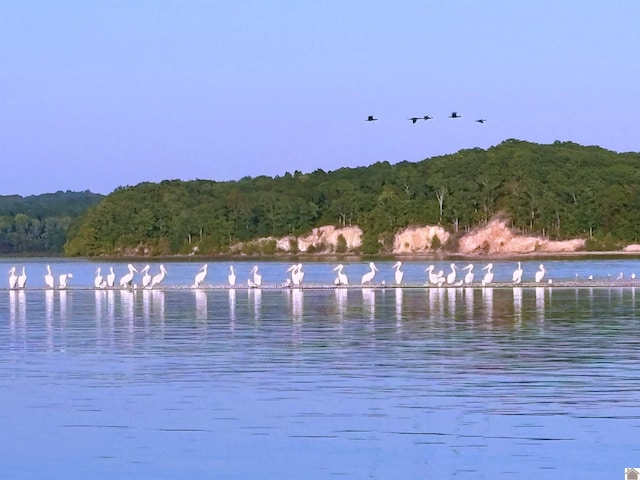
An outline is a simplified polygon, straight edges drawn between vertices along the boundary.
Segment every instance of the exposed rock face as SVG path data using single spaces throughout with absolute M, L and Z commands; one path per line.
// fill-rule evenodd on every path
M 540 237 L 515 235 L 509 228 L 504 220 L 493 220 L 483 227 L 476 229 L 460 238 L 458 242 L 458 253 L 465 255 L 504 255 L 538 253 L 558 253 L 582 251 L 585 247 L 585 239 L 554 241 Z M 298 252 L 314 251 L 331 253 L 335 251 L 339 235 L 343 235 L 347 244 L 347 250 L 351 252 L 362 246 L 362 230 L 357 226 L 341 228 L 330 226 L 314 228 L 308 235 L 298 238 L 291 236 L 276 239 L 278 251 L 290 252 L 292 244 L 297 242 Z M 450 234 L 441 226 L 410 227 L 395 235 L 393 247 L 393 254 L 416 254 L 433 252 L 433 241 L 436 235 L 442 245 L 449 240 Z M 624 249 L 630 252 L 640 252 L 640 245 L 631 245 Z
M 538 237 L 534 237 L 514 235 L 503 220 L 493 220 L 484 227 L 478 229 L 466 235 L 459 240 L 459 254 L 478 255 L 521 254 L 539 252 L 552 253 L 583 251 L 585 244 L 585 239 L 578 239 L 563 241 L 553 241 Z
M 393 247 L 393 254 L 419 253 L 431 250 L 432 243 L 435 235 L 443 245 L 449 238 L 449 234 L 440 226 L 426 226 L 424 227 L 418 227 L 408 228 L 396 234 Z
M 316 227 L 307 235 L 297 239 L 299 252 L 306 252 L 311 248 L 322 250 L 335 251 L 339 236 L 341 235 L 345 238 L 348 250 L 351 251 L 361 246 L 362 242 L 362 230 L 357 226 L 338 228 L 331 226 Z M 291 240 L 295 241 L 295 237 L 290 236 L 277 240 L 277 249 L 287 252 L 291 251 Z

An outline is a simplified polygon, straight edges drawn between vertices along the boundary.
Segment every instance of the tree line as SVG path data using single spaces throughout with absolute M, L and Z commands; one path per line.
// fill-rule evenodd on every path
M 188 254 L 223 254 L 239 243 L 266 237 L 300 236 L 321 225 L 358 225 L 364 230 L 361 253 L 372 254 L 390 251 L 394 233 L 408 226 L 440 224 L 453 234 L 445 249 L 455 250 L 455 242 L 459 236 L 499 215 L 507 217 L 511 226 L 521 233 L 542 235 L 551 239 L 586 238 L 588 249 L 614 249 L 640 240 L 640 154 L 612 152 L 598 147 L 561 142 L 545 145 L 511 139 L 487 150 L 474 148 L 417 162 L 379 162 L 367 167 L 343 168 L 330 172 L 319 170 L 309 173 L 295 172 L 276 177 L 246 177 L 238 181 L 220 182 L 205 180 L 185 181 L 175 180 L 121 187 L 90 208 L 71 226 L 64 251 L 69 256 L 89 256 L 134 253 L 156 255 Z
M 24 197 L 16 195 L 6 196 L 0 196 L 0 255 L 62 255 L 67 239 L 67 234 L 72 223 L 91 206 L 97 204 L 104 196 L 87 192 L 60 192 Z

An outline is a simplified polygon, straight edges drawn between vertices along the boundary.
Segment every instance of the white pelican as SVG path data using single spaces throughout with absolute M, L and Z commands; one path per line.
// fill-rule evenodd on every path
M 94 280 L 94 284 L 95 288 L 104 288 L 107 284 L 103 277 L 101 273 L 101 269 L 99 266 L 96 271 L 96 275 Z
M 296 275 L 297 279 L 294 279 L 294 285 L 302 285 L 303 279 L 305 274 L 302 270 L 302 265 L 300 262 L 297 266 Z
M 248 286 L 253 288 L 260 287 L 262 283 L 262 275 L 258 273 L 258 266 L 256 265 L 255 264 L 251 271 L 251 275 L 247 282 Z
M 194 283 L 191 287 L 196 288 L 198 287 L 203 283 L 206 278 L 207 274 L 208 264 L 204 264 L 200 269 L 196 275 L 194 279 Z
M 335 285 L 348 285 L 348 279 L 347 275 L 343 272 L 344 266 L 340 263 L 338 266 L 333 269 L 333 271 L 337 271 L 337 277 L 334 282 Z
M 142 288 L 148 288 L 152 280 L 152 278 L 150 274 L 149 275 L 150 265 L 148 264 L 139 272 L 143 274 L 142 279 Z
M 493 280 L 494 275 L 492 271 L 493 265 L 491 262 L 482 269 L 487 271 L 482 281 L 482 286 L 484 286 L 492 282 Z
M 378 270 L 374 263 L 370 261 L 369 265 L 370 267 L 370 271 L 366 273 L 362 276 L 361 283 L 362 284 L 370 283 L 373 279 L 375 276 L 375 274 Z
M 23 265 L 22 269 L 22 273 L 18 276 L 17 281 L 17 288 L 22 289 L 24 289 L 27 281 L 26 269 Z
M 119 286 L 124 288 L 125 287 L 131 287 L 132 282 L 134 277 L 134 272 L 138 273 L 137 272 L 137 271 L 132 264 L 128 264 L 128 268 L 129 272 L 122 277 L 119 281 Z
M 47 274 L 45 274 L 45 283 L 46 287 L 50 289 L 54 288 L 54 278 L 50 265 L 47 265 Z
M 291 273 L 291 281 L 289 285 L 291 284 L 295 286 L 301 286 L 304 275 L 304 272 L 302 272 L 302 264 L 294 264 L 286 271 Z
M 287 279 L 284 286 L 291 286 L 292 284 L 296 284 L 297 276 L 296 278 L 296 273 L 298 266 L 297 264 L 293 264 L 287 269 L 287 273 L 291 272 L 291 278 L 287 278 Z
M 9 288 L 11 289 L 15 289 L 17 284 L 18 276 L 15 274 L 16 268 L 14 265 L 9 271 Z
M 59 287 L 57 288 L 63 289 L 67 287 L 67 281 L 72 278 L 73 278 L 73 274 L 71 273 L 67 273 L 69 274 L 63 274 L 59 275 Z
M 474 279 L 473 266 L 473 264 L 468 264 L 467 266 L 462 269 L 463 270 L 468 270 L 468 271 L 464 278 L 464 283 L 467 284 L 472 284 Z
M 235 286 L 236 282 L 236 274 L 233 265 L 230 265 L 229 270 L 230 272 L 228 276 L 228 282 L 230 286 Z
M 515 269 L 512 275 L 512 280 L 514 284 L 520 284 L 522 280 L 523 271 L 521 266 L 521 262 L 519 260 L 517 269 Z
M 160 268 L 160 273 L 157 274 L 153 276 L 150 283 L 148 288 L 152 288 L 156 285 L 162 282 L 164 278 L 167 273 L 167 271 L 163 264 L 161 264 L 159 268 Z
M 456 279 L 456 267 L 455 263 L 451 263 L 450 268 L 451 266 L 451 272 L 447 275 L 446 279 L 446 283 L 449 284 L 454 284 Z
M 404 274 L 405 273 L 400 270 L 402 263 L 401 261 L 397 261 L 393 266 L 392 268 L 396 270 L 394 276 L 395 281 L 396 285 L 398 285 L 402 284 Z
M 438 287 L 440 287 L 444 285 L 446 281 L 446 277 L 444 275 L 444 270 L 443 272 L 442 270 L 437 273 L 435 282 Z
M 424 272 L 428 272 L 428 283 L 433 284 L 437 284 L 438 282 L 438 275 L 434 273 L 433 272 L 435 267 L 434 265 L 430 265 Z
M 109 287 L 113 287 L 115 284 L 115 273 L 113 267 L 110 267 L 110 271 L 106 278 L 107 278 L 107 286 Z
M 545 274 L 545 269 L 543 264 L 540 264 L 539 267 L 539 272 L 538 270 L 535 274 L 535 281 L 536 283 L 540 283 L 543 278 Z

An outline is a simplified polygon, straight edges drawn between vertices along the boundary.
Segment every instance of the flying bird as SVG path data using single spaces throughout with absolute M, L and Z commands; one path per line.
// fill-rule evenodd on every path
M 408 119 L 411 120 L 414 125 L 419 119 L 420 121 L 420 118 L 418 117 L 412 117 Z
M 367 121 L 369 122 L 379 120 L 372 115 L 369 115 L 366 120 Z
M 422 119 L 426 121 L 432 119 L 434 118 L 428 115 L 424 115 Z
M 486 119 L 478 119 L 476 120 L 475 121 L 475 122 L 480 123 L 482 124 L 486 122 Z
M 457 112 L 453 111 L 449 117 L 450 118 L 461 118 L 461 114 L 460 116 Z

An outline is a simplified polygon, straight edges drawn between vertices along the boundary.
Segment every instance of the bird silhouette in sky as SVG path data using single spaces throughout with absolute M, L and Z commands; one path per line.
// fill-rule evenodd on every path
M 367 121 L 369 122 L 379 120 L 372 115 L 369 115 L 366 120 Z
M 482 124 L 486 122 L 486 119 L 478 119 L 476 120 L 475 121 Z
M 434 118 L 428 115 L 424 115 L 426 116 L 423 116 L 423 120 L 427 121 L 428 120 L 432 119 Z
M 412 117 L 408 119 L 411 120 L 414 125 L 420 118 L 418 117 Z
M 450 118 L 461 118 L 461 114 L 460 116 L 457 112 L 453 111 L 449 117 Z

